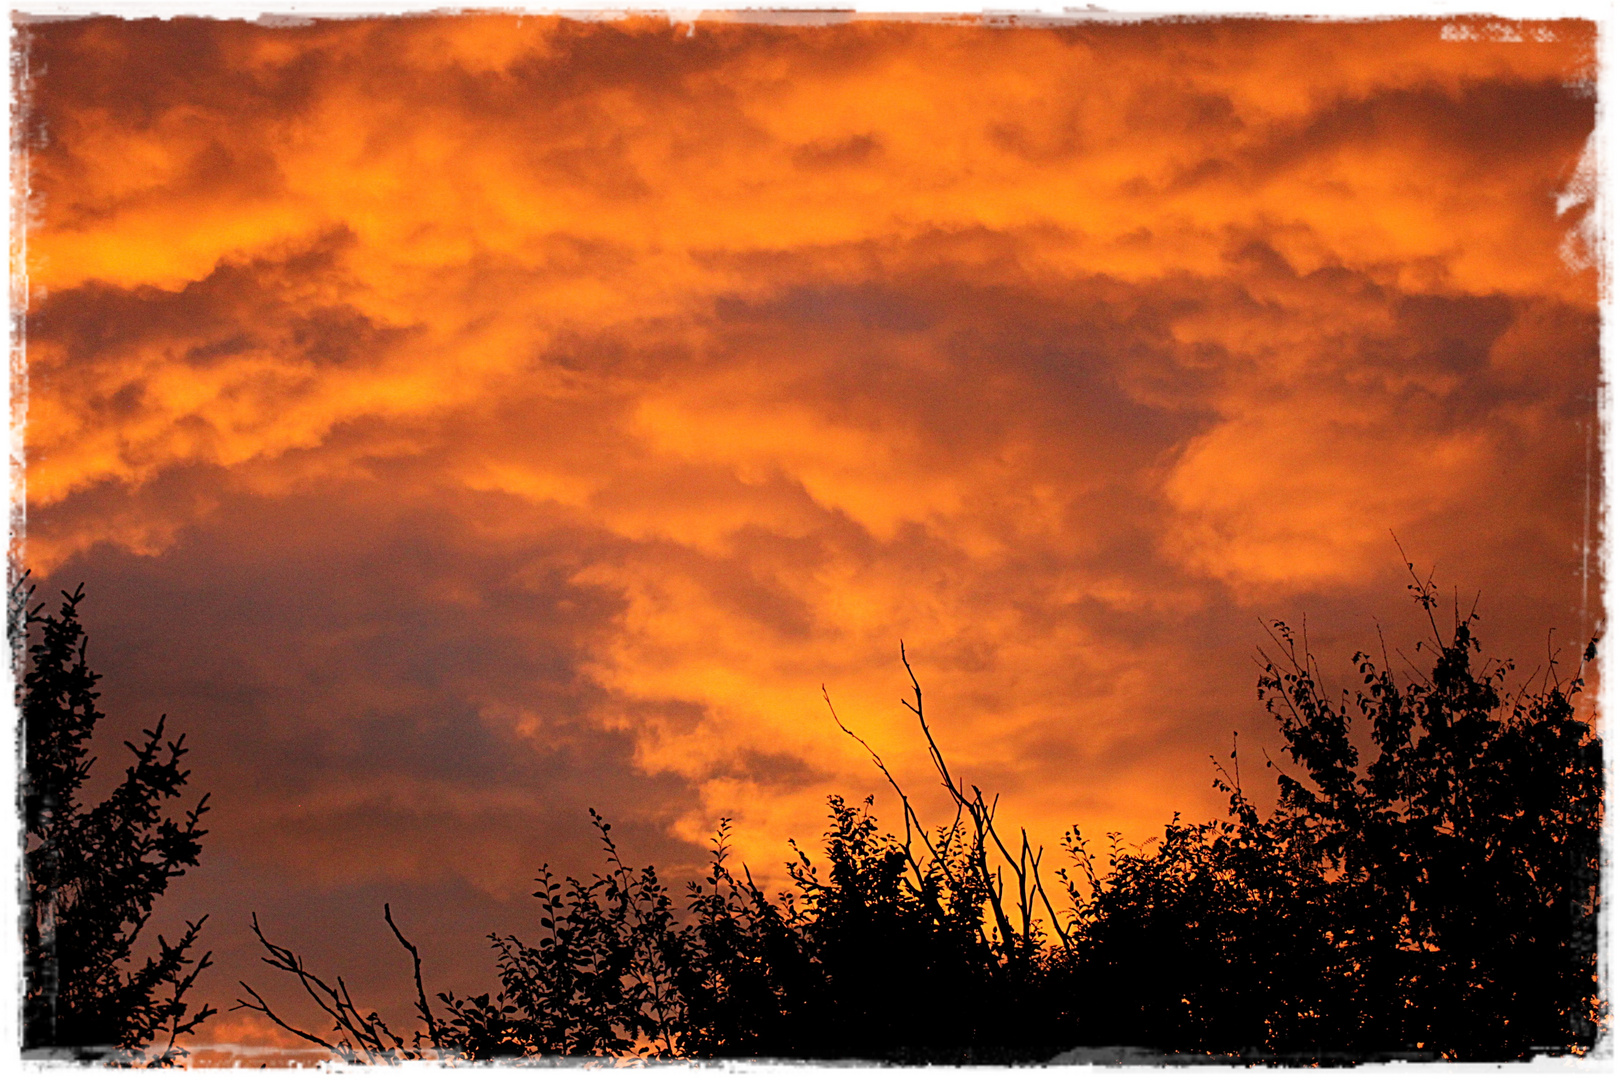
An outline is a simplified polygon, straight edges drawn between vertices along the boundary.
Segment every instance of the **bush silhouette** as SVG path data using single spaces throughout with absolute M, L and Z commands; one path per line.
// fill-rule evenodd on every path
M 1241 788 L 1235 747 L 1214 781 L 1230 798 L 1225 820 L 1191 825 L 1175 818 L 1153 851 L 1127 851 L 1114 835 L 1098 860 L 1075 830 L 1064 838 L 1071 866 L 1055 871 L 1062 910 L 1052 903 L 1027 834 L 1008 844 L 995 822 L 996 802 L 954 776 L 929 729 L 914 675 L 912 709 L 956 812 L 952 825 L 928 830 L 878 755 L 872 760 L 900 797 L 904 837 L 882 832 L 869 807 L 832 797 L 822 864 L 795 847 L 788 889 L 774 899 L 730 869 L 724 821 L 704 881 L 690 883 L 683 914 L 652 867 L 633 872 L 597 816 L 608 866 L 588 881 L 539 874 L 540 933 L 533 943 L 492 935 L 502 990 L 470 998 L 441 993 L 436 1014 L 422 985 L 420 955 L 384 912 L 416 966 L 419 1029 L 407 1040 L 259 932 L 271 965 L 295 975 L 332 1022 L 330 1038 L 294 1029 L 252 988 L 240 1003 L 348 1060 L 624 1055 L 961 1063 L 1048 1060 L 1074 1047 L 1127 1047 L 1254 1060 L 1331 1063 L 1396 1057 L 1501 1060 L 1591 1049 L 1607 1006 L 1597 998 L 1596 922 L 1603 774 L 1600 742 L 1575 709 L 1582 676 L 1561 680 L 1551 658 L 1537 685 L 1509 686 L 1510 665 L 1485 659 L 1475 634 L 1476 614 L 1456 614 L 1442 635 L 1434 585 L 1414 575 L 1412 589 L 1432 628 L 1424 669 L 1399 677 L 1386 657 L 1355 656 L 1364 685 L 1352 695 L 1326 691 L 1313 655 L 1285 624 L 1274 624 L 1257 689 L 1288 750 L 1275 810 L 1264 816 Z
M 185 1053 L 176 1043 L 216 1011 L 206 1006 L 194 1011 L 184 1001 L 199 972 L 210 965 L 209 955 L 191 960 L 204 919 L 193 922 L 173 944 L 158 936 L 156 954 L 135 965 L 135 947 L 167 883 L 198 863 L 206 796 L 177 822 L 161 812 L 165 801 L 179 797 L 186 782 L 183 738 L 165 742 L 162 717 L 140 744 L 125 743 L 135 758 L 112 793 L 95 806 L 80 805 L 79 790 L 92 771 L 87 745 L 102 714 L 96 707 L 98 675 L 86 665 L 87 638 L 77 616 L 84 588 L 65 594 L 58 615 L 40 615 L 43 605 L 28 609 L 31 591 L 20 581 L 11 598 L 10 627 L 16 641 L 25 640 L 33 625 L 41 631 L 29 647 L 19 697 L 25 756 L 21 795 L 25 832 L 25 874 L 23 1047 L 30 1055 L 171 1065 Z M 166 1034 L 162 1049 L 148 1047 Z

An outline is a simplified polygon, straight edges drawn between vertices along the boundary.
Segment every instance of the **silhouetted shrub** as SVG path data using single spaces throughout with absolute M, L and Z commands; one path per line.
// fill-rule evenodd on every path
M 1396 1057 L 1501 1060 L 1591 1048 L 1607 1006 L 1596 998 L 1596 919 L 1603 774 L 1600 742 L 1573 706 L 1583 679 L 1560 680 L 1551 658 L 1539 685 L 1508 690 L 1509 665 L 1482 659 L 1471 613 L 1441 635 L 1433 584 L 1414 577 L 1414 595 L 1430 617 L 1432 662 L 1399 678 L 1388 662 L 1355 656 L 1364 684 L 1356 694 L 1329 695 L 1311 653 L 1279 622 L 1258 686 L 1297 774 L 1279 770 L 1277 809 L 1263 816 L 1240 786 L 1236 746 L 1214 782 L 1230 797 L 1226 820 L 1193 825 L 1174 819 L 1152 851 L 1123 849 L 1116 834 L 1100 867 L 1075 830 L 1064 838 L 1073 868 L 1057 870 L 1068 906 L 1053 907 L 1040 874 L 1041 848 L 1005 842 L 994 821 L 996 802 L 954 777 L 928 727 L 914 675 L 912 709 L 957 815 L 950 827 L 928 830 L 878 755 L 872 760 L 900 797 L 904 838 L 882 832 L 868 808 L 833 797 L 823 868 L 796 847 L 789 888 L 774 900 L 729 869 L 724 821 L 703 883 L 691 883 L 683 916 L 651 867 L 633 873 L 597 817 L 609 866 L 588 882 L 540 873 L 538 938 L 493 937 L 502 989 L 493 996 L 438 995 L 449 1019 L 434 1017 L 417 968 L 420 1030 L 407 1045 L 276 945 L 264 942 L 274 965 L 297 974 L 334 1021 L 335 1041 L 298 1033 L 354 1061 L 385 1061 L 437 1052 L 466 1057 L 623 1055 L 956 1062 L 1044 1060 L 1075 1046 L 1128 1047 L 1241 1059 L 1328 1063 Z M 247 1006 L 293 1030 L 249 987 Z

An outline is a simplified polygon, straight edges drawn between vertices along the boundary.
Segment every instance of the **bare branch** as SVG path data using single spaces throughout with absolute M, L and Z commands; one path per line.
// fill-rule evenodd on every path
M 245 1009 L 262 1013 L 283 1029 L 307 1041 L 321 1046 L 334 1053 L 346 1058 L 353 1058 L 349 1054 L 318 1036 L 295 1027 L 284 1020 L 269 1007 L 260 994 L 243 981 L 238 984 L 254 999 L 251 1003 L 238 998 L 238 1004 L 230 1010 Z
M 422 980 L 422 961 L 418 950 L 401 932 L 392 918 L 390 905 L 385 903 L 384 909 L 386 922 L 402 946 L 406 948 L 412 957 L 414 981 L 418 996 L 418 1004 L 419 1014 L 427 1027 L 430 1044 L 436 1050 L 442 1046 L 439 1028 L 429 1006 Z

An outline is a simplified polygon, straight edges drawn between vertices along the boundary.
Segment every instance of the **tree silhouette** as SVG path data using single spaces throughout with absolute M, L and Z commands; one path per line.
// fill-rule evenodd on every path
M 1064 910 L 1052 903 L 1026 832 L 1009 844 L 995 820 L 997 803 L 951 771 L 924 716 L 922 690 L 903 652 L 914 714 L 955 814 L 951 824 L 929 830 L 882 759 L 833 713 L 835 723 L 864 747 L 900 799 L 904 836 L 882 832 L 869 807 L 832 797 L 822 864 L 794 844 L 788 888 L 774 899 L 728 867 L 728 823 L 722 822 L 705 880 L 692 883 L 681 914 L 652 867 L 632 872 L 598 816 L 608 868 L 587 882 L 541 870 L 537 943 L 492 934 L 502 990 L 469 998 L 441 993 L 442 1020 L 430 1010 L 417 951 L 384 913 L 415 965 L 420 1029 L 407 1041 L 355 1007 L 341 979 L 331 986 L 260 934 L 272 966 L 294 973 L 334 1022 L 335 1041 L 292 1028 L 250 987 L 240 1004 L 355 1062 L 419 1057 L 614 1056 L 841 1059 L 953 1063 L 1048 1060 L 1073 1047 L 1122 1047 L 1254 1061 L 1332 1063 L 1399 1058 L 1503 1060 L 1591 1049 L 1607 1007 L 1597 996 L 1596 918 L 1603 783 L 1601 743 L 1576 707 L 1583 674 L 1560 680 L 1556 658 L 1515 689 L 1508 665 L 1483 657 L 1472 611 L 1441 632 L 1434 584 L 1413 574 L 1412 594 L 1429 618 L 1428 662 L 1399 676 L 1387 657 L 1355 656 L 1364 685 L 1355 693 L 1331 694 L 1304 639 L 1279 622 L 1260 658 L 1259 699 L 1277 723 L 1291 771 L 1279 770 L 1277 808 L 1264 815 L 1242 789 L 1236 742 L 1214 781 L 1229 799 L 1225 820 L 1194 824 L 1174 819 L 1151 849 L 1127 849 L 1114 834 L 1101 860 L 1074 829 L 1063 840 L 1072 865 L 1056 870 Z
M 162 717 L 139 744 L 125 743 L 135 759 L 111 794 L 94 806 L 81 805 L 79 791 L 93 769 L 87 745 L 102 714 L 96 706 L 99 677 L 86 663 L 87 638 L 77 615 L 84 587 L 64 595 L 58 615 L 40 615 L 44 605 L 28 609 L 31 590 L 19 582 L 11 597 L 11 631 L 20 641 L 37 625 L 19 692 L 25 758 L 21 797 L 25 827 L 25 875 L 23 1047 L 36 1055 L 173 1064 L 186 1053 L 175 1042 L 216 1011 L 206 1006 L 194 1011 L 184 1000 L 211 956 L 191 960 L 205 918 L 192 923 L 174 943 L 158 936 L 156 954 L 134 963 L 135 948 L 167 883 L 198 864 L 207 796 L 177 821 L 162 813 L 163 802 L 178 797 L 190 774 L 179 766 L 186 751 L 182 738 L 166 742 Z M 161 1050 L 151 1044 L 166 1035 Z
M 1280 802 L 1270 828 L 1295 865 L 1332 881 L 1341 952 L 1353 961 L 1346 980 L 1364 1030 L 1393 1045 L 1423 1045 L 1454 1057 L 1492 1060 L 1524 1056 L 1533 1050 L 1590 1046 L 1596 1035 L 1596 934 L 1603 778 L 1602 746 L 1571 703 L 1584 687 L 1581 673 L 1560 682 L 1554 656 L 1515 691 L 1508 684 L 1513 665 L 1484 657 L 1474 629 L 1478 613 L 1454 613 L 1448 634 L 1434 618 L 1439 602 L 1432 582 L 1413 575 L 1412 593 L 1429 618 L 1431 663 L 1401 680 L 1386 657 L 1355 656 L 1364 684 L 1352 700 L 1327 698 L 1314 662 L 1285 625 L 1276 624 L 1279 656 L 1267 662 L 1259 688 L 1305 777 L 1279 776 Z M 1363 769 L 1351 732 L 1355 720 L 1368 732 L 1376 753 Z M 1596 639 L 1584 650 L 1583 665 L 1596 657 Z
M 1354 656 L 1364 684 L 1355 694 L 1331 695 L 1307 646 L 1286 624 L 1275 623 L 1257 689 L 1300 776 L 1278 770 L 1278 808 L 1264 820 L 1225 766 L 1216 782 L 1231 798 L 1227 821 L 1195 826 L 1172 822 L 1158 851 L 1147 855 L 1114 850 L 1100 875 L 1077 837 L 1069 839 L 1089 888 L 1072 890 L 1077 949 L 1069 978 L 1100 978 L 1116 988 L 1091 1014 L 1094 1027 L 1137 1045 L 1311 1058 L 1333 1051 L 1362 1060 L 1386 1055 L 1502 1060 L 1591 1048 L 1606 1005 L 1598 1000 L 1596 931 L 1603 783 L 1601 744 L 1574 707 L 1583 676 L 1559 680 L 1556 658 L 1510 693 L 1511 664 L 1486 659 L 1474 631 L 1478 614 L 1454 612 L 1450 632 L 1442 633 L 1434 584 L 1413 574 L 1412 593 L 1430 619 L 1429 662 L 1399 677 L 1387 657 Z M 1360 746 L 1371 742 L 1372 758 L 1363 766 Z

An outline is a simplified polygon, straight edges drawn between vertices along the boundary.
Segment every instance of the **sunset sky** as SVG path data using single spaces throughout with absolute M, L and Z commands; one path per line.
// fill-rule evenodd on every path
M 1418 639 L 1399 543 L 1466 607 L 1478 592 L 1485 644 L 1529 674 L 1555 647 L 1570 662 L 1599 622 L 1598 277 L 1583 229 L 1594 172 L 1594 31 L 1589 23 L 1211 21 L 990 27 L 969 21 L 596 20 L 493 16 L 329 21 L 300 26 L 98 19 L 27 24 L 26 547 L 40 600 L 84 581 L 91 664 L 104 673 L 103 769 L 122 768 L 120 741 L 165 712 L 194 748 L 192 790 L 214 793 L 203 862 L 161 904 L 166 926 L 206 911 L 217 962 L 199 996 L 226 1007 L 243 976 L 279 1005 L 294 991 L 257 966 L 247 916 L 405 1024 L 409 965 L 380 919 L 385 899 L 423 950 L 431 988 L 484 989 L 494 974 L 482 933 L 534 934 L 530 881 L 541 862 L 578 874 L 596 865 L 587 806 L 610 818 L 631 862 L 656 862 L 679 890 L 721 816 L 734 819 L 738 856 L 765 880 L 823 829 L 826 794 L 876 795 L 881 818 L 900 824 L 870 760 L 829 719 L 821 686 L 926 809 L 942 812 L 904 692 L 903 639 L 950 763 L 1051 848 L 1067 824 L 1147 841 L 1173 813 L 1218 814 L 1210 757 L 1239 746 L 1246 785 L 1265 796 L 1280 740 L 1254 696 L 1262 620 L 1303 618 L 1330 677 L 1346 677 L 1353 650 Z M 220 1040 L 272 1037 L 239 1011 L 210 1026 Z

